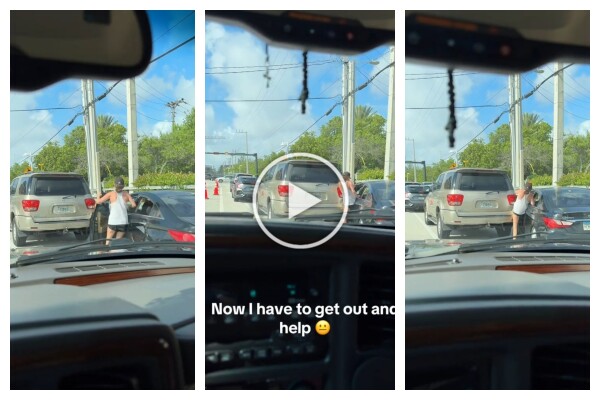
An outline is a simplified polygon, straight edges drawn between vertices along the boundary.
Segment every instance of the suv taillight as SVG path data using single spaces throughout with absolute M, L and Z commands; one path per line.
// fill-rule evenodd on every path
M 22 200 L 22 206 L 24 211 L 28 211 L 29 212 L 34 211 L 38 211 L 40 202 L 39 200 Z
M 339 187 L 337 187 L 337 193 L 339 198 L 342 198 L 343 196 L 343 190 Z
M 515 201 L 516 203 L 517 195 L 513 194 L 509 195 L 507 195 L 507 197 L 509 205 L 514 205 Z
M 96 205 L 96 201 L 94 199 L 90 198 L 85 198 L 85 203 L 87 208 L 89 209 L 93 209 L 95 206 Z
M 279 196 L 286 197 L 289 195 L 289 186 L 287 185 L 278 185 L 278 192 Z
M 543 218 L 544 223 L 548 229 L 555 229 L 566 228 L 570 227 L 573 223 L 574 222 L 562 221 L 546 217 Z
M 448 194 L 447 197 L 447 201 L 449 206 L 461 206 L 463 202 L 464 198 L 464 195 L 460 194 Z

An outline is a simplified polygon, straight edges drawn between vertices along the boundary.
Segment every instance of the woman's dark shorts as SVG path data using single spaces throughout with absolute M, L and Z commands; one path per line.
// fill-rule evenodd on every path
M 109 226 L 107 227 L 116 232 L 126 232 L 127 230 L 127 225 L 107 225 Z

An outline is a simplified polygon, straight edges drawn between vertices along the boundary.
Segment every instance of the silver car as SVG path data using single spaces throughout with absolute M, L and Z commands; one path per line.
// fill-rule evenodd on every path
M 24 246 L 28 236 L 39 232 L 60 231 L 73 231 L 77 239 L 86 239 L 90 232 L 90 223 L 96 204 L 90 193 L 88 186 L 82 175 L 70 173 L 31 173 L 17 177 L 12 181 L 10 190 L 11 196 L 10 204 L 12 239 L 15 246 Z
M 424 208 L 424 219 L 426 224 L 430 225 L 437 224 L 437 234 L 440 239 L 449 237 L 451 231 L 455 229 L 482 227 L 493 227 L 497 230 L 498 236 L 506 236 L 510 234 L 512 227 L 512 211 L 516 196 L 511 181 L 505 171 L 488 169 L 461 168 L 444 172 L 440 175 L 434 184 L 433 189 L 426 197 Z
M 290 184 L 294 185 L 316 197 L 322 201 L 302 213 L 303 216 L 324 215 L 335 213 L 341 213 L 341 198 L 338 192 L 340 182 L 337 176 L 327 165 L 315 160 L 290 160 L 278 163 L 268 171 L 260 182 L 258 189 L 257 202 L 258 209 L 270 219 L 289 217 L 289 208 Z

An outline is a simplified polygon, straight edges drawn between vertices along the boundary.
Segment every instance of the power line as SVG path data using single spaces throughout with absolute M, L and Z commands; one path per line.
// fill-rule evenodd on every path
M 296 101 L 299 99 L 295 98 L 293 99 L 240 99 L 236 100 L 214 99 L 210 99 L 204 101 L 210 103 L 230 103 L 253 102 L 279 102 Z M 338 96 L 333 96 L 331 97 L 317 97 L 309 98 L 306 100 L 330 100 L 335 98 Z
M 537 91 L 538 91 L 543 84 L 556 75 L 560 72 L 575 64 L 571 63 L 560 69 L 556 71 L 547 77 L 541 82 L 534 87 L 531 91 L 524 95 L 521 95 L 508 109 L 503 111 L 491 122 L 485 127 L 476 135 L 463 146 L 455 152 L 459 153 L 461 151 L 469 145 L 473 141 L 483 133 L 487 128 L 493 124 L 497 123 L 502 116 L 507 113 L 511 112 L 514 106 L 518 103 L 529 97 Z
M 396 63 L 393 61 L 381 69 L 374 75 L 358 87 L 352 90 L 345 96 L 341 100 L 337 102 L 324 114 L 320 117 L 312 124 L 307 128 L 299 135 L 292 140 L 287 142 L 289 145 L 294 142 L 315 125 L 319 121 L 326 116 L 327 116 L 339 105 L 343 104 L 344 101 L 351 96 L 367 87 L 373 80 L 387 69 L 394 65 Z
M 174 51 L 178 49 L 188 43 L 194 40 L 196 36 L 192 36 L 192 37 L 186 40 L 180 44 L 169 50 L 158 56 L 150 61 L 150 63 L 157 61 L 162 58 Z
M 494 108 L 503 106 L 508 104 L 506 101 L 505 103 L 494 105 L 482 105 L 460 106 L 456 106 L 453 108 L 457 109 L 478 108 Z M 440 107 L 405 107 L 406 110 L 430 110 L 443 109 L 447 110 L 449 106 L 442 106 Z
M 205 70 L 216 69 L 239 69 L 262 68 L 264 72 L 265 65 L 258 65 L 254 66 L 229 66 L 209 67 L 205 67 Z M 302 67 L 304 63 L 285 63 L 281 64 L 269 64 L 269 70 L 273 67 L 282 67 L 295 66 Z M 328 58 L 330 59 L 316 60 L 308 63 L 308 65 L 318 64 L 319 65 L 326 63 L 338 62 L 338 59 L 332 59 Z
M 405 78 L 405 81 L 420 80 L 427 80 L 434 79 L 447 78 L 447 74 L 445 75 L 435 76 L 416 78 Z M 462 73 L 452 75 L 455 77 L 469 75 L 480 74 L 477 72 L 465 72 L 467 73 Z
M 43 118 L 28 131 L 22 136 L 13 143 L 11 143 L 11 146 L 13 146 L 20 142 L 22 139 L 30 133 L 43 122 L 52 114 L 49 113 Z M 80 92 L 80 88 L 78 86 L 78 88 L 74 90 L 71 94 L 62 101 L 59 104 L 59 105 L 64 103 L 72 97 L 75 93 Z
M 24 109 L 12 109 L 9 111 L 14 112 L 27 112 L 40 111 L 59 110 L 71 110 L 82 106 L 77 105 L 79 106 L 67 107 L 56 107 L 44 108 Z
M 143 113 L 136 109 L 136 114 L 139 114 L 149 119 L 159 122 L 164 122 L 164 120 L 159 120 L 149 116 Z M 127 106 L 127 103 L 113 93 L 110 93 L 113 98 L 114 98 L 122 104 L 126 106 Z M 97 83 L 106 90 L 107 88 L 102 83 L 98 82 Z
M 586 118 L 573 113 L 563 107 L 564 112 L 565 112 L 573 116 L 582 120 L 589 120 L 589 118 Z M 545 99 L 552 104 L 554 104 L 554 101 L 550 99 L 541 91 L 539 91 L 539 94 Z M 533 85 L 525 76 L 524 78 L 528 84 L 529 83 L 532 87 Z
M 206 75 L 222 75 L 230 74 L 253 73 L 259 73 L 257 72 L 264 73 L 266 68 L 263 66 L 262 68 L 253 70 L 237 71 L 212 72 L 205 72 Z M 269 71 L 273 71 L 293 69 L 302 68 L 303 64 L 288 66 L 286 67 L 272 68 L 272 66 L 269 66 Z M 337 61 L 326 61 L 328 62 L 315 63 L 308 63 L 308 66 L 320 66 L 332 63 Z
M 191 15 L 195 13 L 195 11 L 192 11 L 186 15 L 181 19 L 174 25 L 168 29 L 162 34 L 161 35 L 154 39 L 152 43 L 154 43 L 157 41 L 173 29 L 181 23 Z
M 373 83 L 374 87 L 378 89 L 381 93 L 387 96 L 389 94 L 386 92 L 382 89 L 374 82 Z M 364 77 L 368 79 L 369 78 L 360 68 L 356 68 L 360 74 Z
M 105 92 L 88 103 L 84 109 L 73 116 L 73 118 L 57 132 L 51 137 L 41 146 L 30 154 L 36 153 L 40 150 L 62 131 L 65 128 L 73 123 L 77 117 L 83 115 L 87 110 L 90 107 L 94 104 L 103 99 L 123 80 L 119 80 L 109 87 Z M 154 59 L 149 62 L 152 63 L 162 58 L 183 46 L 184 45 L 194 40 L 195 36 L 192 37 L 183 42 L 158 56 Z M 20 161 L 21 163 L 27 159 L 27 157 Z M 68 96 L 71 97 L 75 92 Z M 64 103 L 68 98 L 63 101 Z M 77 89 L 78 92 L 81 89 Z

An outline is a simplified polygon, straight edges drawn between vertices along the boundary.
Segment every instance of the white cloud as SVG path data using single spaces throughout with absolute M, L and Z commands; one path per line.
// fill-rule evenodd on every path
M 449 158 L 450 152 L 448 133 L 445 128 L 449 118 L 447 86 L 448 82 L 447 77 L 442 69 L 411 64 L 406 64 L 406 80 L 405 95 L 406 107 L 444 107 L 440 109 L 418 110 L 406 110 L 405 132 L 404 137 L 415 140 L 415 157 L 417 161 L 425 160 L 428 164 Z M 479 120 L 479 114 L 475 108 L 456 109 L 457 129 L 455 133 L 455 149 L 459 149 L 484 128 Z M 470 75 L 455 76 L 455 104 L 464 104 L 470 91 L 474 89 L 474 81 Z M 413 160 L 413 152 L 412 141 L 406 141 L 405 146 L 405 155 L 407 160 Z M 441 75 L 441 78 L 433 78 Z
M 154 124 L 151 132 L 152 136 L 160 136 L 161 134 L 170 133 L 172 129 L 172 123 L 167 121 L 163 121 Z
M 32 112 L 12 112 L 10 118 L 10 164 L 20 162 L 25 158 L 24 154 L 34 151 L 53 135 L 57 132 L 58 128 L 54 126 L 52 114 L 47 111 L 36 111 Z M 11 109 L 23 109 L 40 108 L 36 98 L 40 94 L 10 93 Z
M 579 124 L 577 131 L 577 134 L 582 135 L 586 135 L 590 130 L 590 119 Z
M 281 149 L 281 143 L 295 138 L 313 123 L 315 119 L 311 114 L 311 104 L 307 103 L 307 111 L 304 115 L 300 113 L 300 103 L 295 101 L 289 102 L 233 102 L 227 103 L 228 110 L 227 114 L 232 114 L 232 118 L 225 120 L 226 116 L 217 114 L 218 108 L 206 106 L 207 121 L 206 126 L 208 136 L 225 136 L 231 140 L 207 141 L 207 151 L 227 151 L 245 149 L 245 135 L 234 135 L 235 130 L 248 132 L 249 153 L 257 152 L 261 156 Z M 207 82 L 207 91 L 217 93 L 218 99 L 233 100 L 297 99 L 301 91 L 301 68 L 281 69 L 274 67 L 270 71 L 271 81 L 268 90 L 262 71 L 253 73 L 240 73 L 212 74 Z M 224 72 L 238 71 L 234 69 L 211 69 L 215 67 L 232 67 L 265 65 L 265 46 L 252 35 L 246 32 L 226 31 L 220 25 L 209 23 L 206 27 L 206 64 L 209 71 Z M 288 64 L 301 62 L 300 52 L 269 48 L 271 64 Z M 206 162 L 217 164 L 223 163 L 225 159 L 211 159 Z

